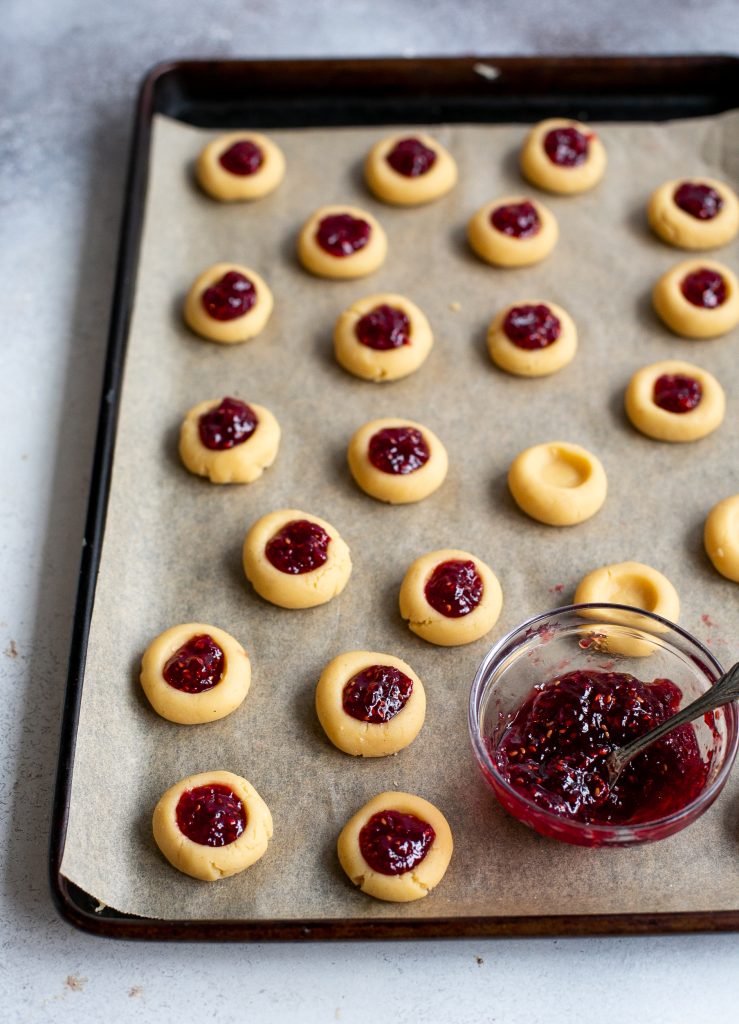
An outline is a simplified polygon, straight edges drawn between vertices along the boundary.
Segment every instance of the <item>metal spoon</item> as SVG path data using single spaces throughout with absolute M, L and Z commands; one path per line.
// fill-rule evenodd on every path
M 625 767 L 633 758 L 672 730 L 724 705 L 739 699 L 739 661 L 709 689 L 690 704 L 651 730 L 622 747 L 614 749 L 606 758 L 605 766 L 609 788 L 612 788 Z

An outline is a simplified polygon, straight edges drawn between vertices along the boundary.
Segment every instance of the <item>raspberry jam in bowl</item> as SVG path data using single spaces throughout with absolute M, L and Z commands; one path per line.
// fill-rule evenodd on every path
M 695 637 L 655 614 L 620 605 L 588 604 L 557 609 L 528 620 L 499 641 L 488 653 L 477 671 L 470 694 L 469 723 L 473 749 L 483 774 L 502 807 L 541 835 L 581 846 L 623 846 L 663 839 L 690 824 L 714 802 L 726 781 L 739 747 L 739 704 L 730 704 L 670 733 L 634 759 L 610 787 L 604 761 L 611 751 L 648 731 L 708 690 L 724 671 L 711 653 Z

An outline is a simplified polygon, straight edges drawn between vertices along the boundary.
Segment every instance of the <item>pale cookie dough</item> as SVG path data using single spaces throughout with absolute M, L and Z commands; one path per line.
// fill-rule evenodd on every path
M 607 492 L 607 478 L 601 462 L 584 448 L 570 443 L 555 441 L 530 447 L 518 455 L 510 467 L 508 481 L 511 494 L 518 505 L 526 514 L 547 525 L 560 526 L 575 525 L 593 516 L 604 503 Z
M 350 577 L 352 566 L 349 549 L 333 526 L 319 517 L 294 509 L 284 509 L 267 514 L 255 522 L 246 535 L 243 547 L 243 564 L 246 577 L 260 596 L 278 606 L 291 609 L 309 608 L 326 603 L 343 591 Z M 305 521 L 319 525 L 328 535 L 327 560 L 316 568 L 302 573 L 292 574 L 276 568 L 269 560 L 266 553 L 267 544 L 285 527 L 294 521 Z
M 222 400 L 216 399 L 202 402 L 188 411 L 181 426 L 179 444 L 179 454 L 184 465 L 191 473 L 207 478 L 213 483 L 219 484 L 252 482 L 261 476 L 264 470 L 273 464 L 278 451 L 281 433 L 278 422 L 268 409 L 255 403 L 247 403 L 257 418 L 257 426 L 245 441 L 223 449 L 209 449 L 202 441 L 199 430 L 201 417 L 220 406 Z
M 676 334 L 693 339 L 711 338 L 727 333 L 739 323 L 739 282 L 735 274 L 726 266 L 716 261 L 699 258 L 683 261 L 664 274 L 655 284 L 652 295 L 654 309 L 665 324 Z M 681 289 L 682 282 L 688 275 L 704 268 L 719 274 L 723 277 L 726 290 L 726 298 L 720 305 L 709 307 L 698 306 L 687 300 Z
M 428 134 L 407 132 L 383 139 L 374 145 L 367 156 L 364 169 L 367 185 L 377 198 L 391 205 L 410 206 L 423 204 L 439 198 L 448 193 L 454 186 L 457 180 L 457 168 L 453 157 L 441 144 Z M 436 156 L 428 170 L 413 176 L 405 175 L 394 168 L 387 158 L 398 144 L 408 140 L 416 140 Z
M 433 335 L 428 319 L 419 307 L 403 296 L 389 293 L 379 293 L 356 301 L 340 315 L 335 326 L 333 339 L 336 359 L 343 368 L 359 378 L 376 382 L 393 381 L 415 372 L 425 361 L 433 345 Z M 384 349 L 374 348 L 360 341 L 356 331 L 361 320 L 379 310 L 377 317 L 381 315 L 383 307 L 400 311 L 408 320 L 407 341 L 398 346 Z
M 249 690 L 251 678 L 251 665 L 247 653 L 234 637 L 217 627 L 200 623 L 189 623 L 172 627 L 155 638 L 146 649 L 142 660 L 140 680 L 144 693 L 155 711 L 169 721 L 185 725 L 199 724 L 220 719 L 228 715 L 241 705 Z M 164 669 L 171 658 L 185 645 L 196 636 L 209 636 L 224 653 L 224 663 L 220 681 L 199 693 L 188 693 L 169 684 L 164 677 Z
M 298 257 L 304 268 L 317 276 L 336 279 L 345 279 L 362 277 L 377 271 L 384 261 L 387 251 L 387 239 L 383 228 L 373 215 L 359 208 L 348 205 L 333 205 L 320 208 L 307 220 L 301 230 L 298 240 Z M 323 249 L 319 244 L 316 236 L 322 222 L 327 218 L 346 214 L 353 219 L 367 222 L 370 230 L 368 241 L 362 247 L 347 255 L 337 256 Z
M 222 201 L 256 200 L 275 190 L 283 179 L 285 172 L 285 159 L 279 147 L 263 134 L 250 131 L 238 131 L 223 135 L 212 141 L 201 151 L 196 164 L 196 176 L 202 189 L 213 198 Z M 221 163 L 221 157 L 239 143 L 251 144 L 261 151 L 262 161 L 258 168 L 250 174 L 233 173 Z
M 730 243 L 739 230 L 739 202 L 733 190 L 725 183 L 700 175 L 693 178 L 676 179 L 664 183 L 655 190 L 648 203 L 648 219 L 650 226 L 661 239 L 669 244 L 683 249 L 700 250 L 715 248 Z M 717 193 L 722 204 L 718 212 L 713 217 L 706 219 L 694 216 L 676 204 L 675 195 L 680 188 L 694 182 L 710 187 Z
M 336 656 L 324 669 L 318 682 L 315 697 L 316 711 L 322 727 L 333 744 L 347 754 L 369 757 L 380 757 L 396 753 L 410 744 L 418 734 L 425 720 L 426 698 L 421 680 L 406 662 L 392 655 L 363 651 L 353 651 Z M 343 706 L 345 689 L 357 675 L 373 667 L 396 669 L 411 681 L 412 689 L 405 702 L 395 714 L 383 721 L 362 720 L 348 713 Z M 386 685 L 384 690 L 375 694 L 374 704 L 399 704 L 397 699 Z
M 729 580 L 739 583 L 739 493 L 721 501 L 711 509 L 706 521 L 704 532 L 704 543 L 706 551 L 712 563 L 718 572 Z
M 184 316 L 186 323 L 195 333 L 208 340 L 229 344 L 246 341 L 260 333 L 267 324 L 273 308 L 273 298 L 270 290 L 262 278 L 252 270 L 242 265 L 226 262 L 215 264 L 199 275 L 191 287 L 185 301 Z M 256 301 L 247 312 L 228 320 L 219 320 L 209 314 L 203 303 L 203 297 L 207 290 L 217 285 L 230 272 L 241 274 L 250 281 L 256 291 Z
M 395 902 L 407 902 L 424 897 L 441 881 L 449 865 L 453 850 L 452 834 L 446 819 L 434 805 L 418 796 L 401 792 L 384 792 L 369 801 L 345 825 L 338 838 L 337 851 L 341 866 L 353 883 L 367 894 L 379 899 Z M 422 860 L 404 872 L 395 875 L 380 873 L 368 864 L 360 848 L 360 832 L 374 816 L 388 811 L 413 816 L 432 827 L 435 836 Z
M 475 253 L 485 262 L 502 267 L 514 267 L 527 265 L 542 261 L 553 249 L 558 239 L 558 226 L 553 214 L 541 203 L 529 197 L 521 196 L 507 196 L 492 201 L 486 204 L 475 213 L 468 224 L 468 240 Z M 500 207 L 530 203 L 536 212 L 540 226 L 537 232 L 527 237 L 518 237 L 507 234 L 495 227 L 491 219 L 495 211 Z
M 628 417 L 634 427 L 647 436 L 661 441 L 676 442 L 689 442 L 705 437 L 721 425 L 725 412 L 725 398 L 723 388 L 712 374 L 690 363 L 676 360 L 666 360 L 644 367 L 632 376 L 625 394 L 625 409 Z M 698 382 L 702 390 L 699 402 L 693 408 L 683 412 L 674 412 L 657 405 L 654 398 L 655 384 L 662 376 L 687 376 Z
M 396 418 L 383 418 L 367 423 L 356 431 L 350 442 L 347 455 L 350 471 L 356 482 L 367 494 L 379 500 L 394 504 L 413 503 L 424 499 L 438 489 L 446 477 L 448 462 L 446 450 L 436 435 L 426 427 L 414 421 Z M 428 451 L 428 460 L 417 468 L 409 472 L 401 473 L 386 472 L 376 467 L 370 460 L 370 447 L 376 435 L 384 431 L 404 428 L 419 432 Z
M 535 299 L 508 305 L 494 317 L 488 329 L 487 342 L 490 358 L 504 371 L 518 376 L 537 377 L 553 374 L 571 362 L 577 350 L 577 329 L 570 315 L 561 307 L 553 302 Z M 556 340 L 541 348 L 522 348 L 509 338 L 505 329 L 506 318 L 515 310 L 530 307 L 538 308 L 544 305 L 559 322 L 560 332 Z
M 154 838 L 159 848 L 168 861 L 181 872 L 203 881 L 213 881 L 236 874 L 249 867 L 264 855 L 273 832 L 272 816 L 267 805 L 248 781 L 228 771 L 212 771 L 190 776 L 180 781 L 164 793 L 155 808 L 152 821 Z M 187 791 L 213 785 L 224 786 L 231 790 L 241 803 L 246 814 L 246 821 L 243 831 L 234 841 L 220 847 L 195 842 L 181 831 L 177 819 L 177 805 Z
M 547 191 L 562 194 L 576 194 L 593 188 L 603 177 L 607 160 L 605 147 L 593 129 L 580 122 L 562 118 L 543 120 L 532 128 L 521 151 L 520 162 L 522 172 L 529 182 Z M 551 160 L 545 149 L 545 141 L 550 131 L 573 128 L 588 140 L 587 148 L 584 160 L 580 163 L 570 166 L 558 164 Z
M 499 581 L 487 564 L 468 552 L 456 549 L 440 549 L 419 557 L 409 567 L 402 582 L 399 595 L 399 608 L 401 617 L 408 622 L 409 629 L 424 640 L 442 646 L 455 646 L 470 643 L 485 635 L 497 622 L 502 606 L 502 591 Z M 436 569 L 447 562 L 473 563 L 477 575 L 482 583 L 482 592 L 479 602 L 465 614 L 454 617 L 445 615 L 429 603 L 426 593 L 426 588 Z

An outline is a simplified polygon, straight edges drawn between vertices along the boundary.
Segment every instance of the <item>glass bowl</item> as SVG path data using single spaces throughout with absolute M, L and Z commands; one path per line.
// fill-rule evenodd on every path
M 571 670 L 594 669 L 629 673 L 645 682 L 658 678 L 670 678 L 682 691 L 681 707 L 693 701 L 724 673 L 719 663 L 700 642 L 678 626 L 654 614 L 621 605 L 589 604 L 563 607 L 531 618 L 504 637 L 489 651 L 477 671 L 470 694 L 469 725 L 473 749 L 484 776 L 501 805 L 515 817 L 544 836 L 583 846 L 623 846 L 662 839 L 689 825 L 711 805 L 723 787 L 737 753 L 739 738 L 739 710 L 735 702 L 693 723 L 702 757 L 710 762 L 705 787 L 680 810 L 662 818 L 631 824 L 587 824 L 542 808 L 503 778 L 491 754 L 515 712 L 536 686 Z

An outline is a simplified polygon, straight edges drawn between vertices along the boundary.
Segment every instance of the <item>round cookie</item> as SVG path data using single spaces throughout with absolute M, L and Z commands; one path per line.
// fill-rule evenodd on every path
M 521 152 L 520 163 L 522 172 L 529 182 L 544 190 L 561 194 L 576 194 L 593 188 L 603 177 L 607 160 L 605 148 L 599 137 L 592 129 L 580 122 L 561 118 L 543 120 L 530 130 Z
M 249 691 L 251 676 L 250 660 L 242 646 L 228 633 L 216 627 L 200 623 L 189 623 L 172 627 L 158 636 L 149 644 L 142 658 L 140 681 L 146 696 L 155 711 L 167 720 L 184 725 L 200 724 L 223 718 L 240 706 Z
M 369 495 L 379 500 L 394 504 L 404 504 L 423 500 L 440 487 L 446 476 L 448 465 L 447 453 L 440 440 L 429 429 L 414 421 L 397 418 L 384 418 L 367 423 L 356 431 L 350 442 L 347 455 L 350 470 L 357 484 Z
M 518 376 L 535 377 L 545 376 L 557 372 L 573 360 L 577 347 L 577 331 L 573 320 L 563 308 L 553 303 L 539 300 L 527 300 L 506 307 L 495 316 L 488 329 L 487 342 L 490 356 L 494 363 L 507 372 Z
M 349 549 L 336 530 L 324 519 L 293 509 L 284 509 L 267 514 L 255 522 L 247 533 L 243 547 L 243 564 L 246 577 L 260 596 L 278 606 L 291 609 L 307 608 L 324 604 L 342 592 L 348 581 L 352 567 Z
M 156 805 L 152 820 L 154 838 L 161 852 L 176 869 L 192 877 L 206 881 L 214 881 L 243 871 L 262 857 L 273 834 L 272 818 L 267 805 L 248 781 L 228 771 L 211 771 L 189 776 L 167 790 Z
M 602 506 L 607 494 L 607 480 L 604 468 L 597 458 L 581 446 L 557 441 L 532 446 L 518 455 L 510 467 L 508 481 L 511 494 L 522 511 L 542 523 L 555 526 L 575 525 L 593 516 Z
M 407 663 L 392 655 L 363 651 L 352 651 L 337 656 L 324 668 L 317 685 L 315 699 L 317 715 L 324 730 L 332 743 L 347 754 L 369 757 L 380 757 L 396 753 L 410 744 L 420 731 L 425 718 L 426 698 L 422 682 Z
M 706 521 L 704 531 L 704 541 L 705 549 L 716 570 L 727 579 L 739 583 L 739 494 L 723 499 L 711 509 Z
M 435 200 L 448 193 L 454 186 L 457 180 L 457 166 L 450 153 L 437 141 L 425 132 L 390 136 L 376 143 L 367 156 L 364 169 L 367 185 L 377 198 L 391 205 L 408 206 L 420 205 Z
M 406 902 L 425 897 L 442 879 L 448 867 L 453 851 L 452 834 L 446 819 L 434 805 L 418 796 L 401 792 L 384 792 L 370 800 L 345 825 L 338 838 L 337 851 L 341 866 L 353 883 L 375 898 L 393 902 Z
M 500 198 L 487 203 L 474 214 L 468 225 L 468 240 L 473 250 L 483 261 L 499 267 L 514 267 L 528 265 L 541 261 L 552 251 L 558 239 L 558 226 L 553 214 L 541 203 L 531 198 L 519 196 L 509 196 Z
M 196 177 L 203 190 L 213 198 L 222 201 L 238 201 L 259 199 L 276 189 L 283 179 L 285 172 L 285 159 L 279 147 L 263 134 L 249 131 L 237 131 L 220 136 L 206 145 L 199 155 L 196 165 Z
M 372 214 L 351 205 L 333 205 L 320 208 L 304 223 L 298 238 L 298 258 L 305 269 L 320 277 L 339 279 L 357 278 L 371 274 L 381 266 L 385 259 L 387 251 L 387 240 L 383 228 Z
M 252 270 L 242 265 L 231 263 L 217 263 L 200 274 L 191 287 L 186 298 L 184 309 L 184 317 L 187 324 L 195 333 L 208 340 L 229 344 L 246 341 L 260 333 L 269 319 L 273 308 L 273 297 L 264 280 Z
M 428 320 L 419 307 L 405 297 L 396 294 L 380 293 L 356 301 L 339 316 L 334 331 L 334 347 L 336 359 L 343 368 L 357 377 L 376 382 L 397 380 L 416 371 L 426 359 L 433 345 L 433 334 Z
M 677 179 L 666 182 L 655 190 L 649 200 L 647 212 L 650 227 L 664 241 L 679 248 L 694 250 L 711 249 L 725 245 L 732 241 L 739 230 L 739 201 L 733 190 L 725 183 L 701 176 L 697 179 Z
M 454 549 L 441 549 L 421 556 L 412 563 L 406 573 L 400 588 L 399 607 L 401 617 L 408 622 L 409 629 L 424 640 L 442 646 L 455 646 L 473 642 L 487 633 L 498 619 L 502 606 L 502 592 L 498 579 L 489 567 L 477 557 L 465 551 Z
M 690 442 L 706 436 L 722 424 L 725 411 L 725 397 L 722 387 L 712 374 L 690 363 L 676 360 L 666 360 L 644 367 L 632 376 L 625 394 L 625 410 L 633 426 L 647 436 L 661 441 L 676 442 Z
M 180 428 L 179 451 L 182 462 L 191 473 L 208 478 L 213 483 L 250 483 L 262 475 L 264 469 L 272 465 L 276 457 L 280 441 L 280 427 L 272 413 L 263 406 L 226 397 L 221 400 L 215 399 L 201 402 L 188 411 Z
M 739 323 L 739 281 L 730 269 L 717 261 L 702 259 L 691 259 L 678 264 L 662 276 L 655 284 L 652 295 L 654 309 L 665 324 L 676 334 L 693 339 L 711 338 L 727 333 Z

